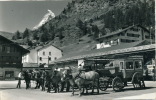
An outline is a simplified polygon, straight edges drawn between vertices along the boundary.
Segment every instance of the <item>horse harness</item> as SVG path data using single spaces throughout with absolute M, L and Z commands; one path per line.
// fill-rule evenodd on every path
M 87 79 L 86 80 L 86 75 L 85 78 L 82 77 L 79 75 L 84 74 L 85 74 L 85 72 L 81 72 L 81 70 L 78 75 L 75 75 L 77 76 L 73 79 L 75 80 L 79 78 L 80 78 L 86 81 L 92 81 Z

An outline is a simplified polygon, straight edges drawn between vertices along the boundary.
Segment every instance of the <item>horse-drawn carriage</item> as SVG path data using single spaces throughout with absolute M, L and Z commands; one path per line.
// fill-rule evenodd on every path
M 99 86 L 100 90 L 104 91 L 109 87 L 107 86 L 112 85 L 113 90 L 116 91 L 121 91 L 121 89 L 123 89 L 127 84 L 127 82 L 131 82 L 133 84 L 134 88 L 145 88 L 145 85 L 143 77 L 143 73 L 142 60 L 143 62 L 142 58 L 140 58 L 136 56 L 135 57 L 131 57 L 120 59 L 115 59 L 109 62 L 108 64 L 104 65 L 104 67 L 97 68 L 97 66 L 94 66 L 94 70 L 96 70 L 99 74 L 100 78 L 99 79 Z M 98 65 L 97 63 L 96 65 Z

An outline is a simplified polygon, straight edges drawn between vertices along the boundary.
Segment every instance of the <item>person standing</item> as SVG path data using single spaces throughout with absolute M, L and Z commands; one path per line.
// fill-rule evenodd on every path
M 18 75 L 18 83 L 16 88 L 21 88 L 21 84 L 22 72 L 20 71 Z
M 156 74 L 155 76 L 156 73 L 154 72 L 156 72 L 155 69 L 155 59 L 153 57 L 152 61 L 153 69 L 152 71 L 153 75 L 153 81 L 155 81 Z

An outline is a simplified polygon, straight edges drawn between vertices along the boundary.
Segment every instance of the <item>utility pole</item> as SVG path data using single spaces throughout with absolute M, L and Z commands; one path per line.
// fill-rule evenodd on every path
M 154 27 L 150 27 L 150 42 L 152 45 L 152 28 Z
M 49 59 L 50 57 L 48 55 L 48 68 L 49 66 Z

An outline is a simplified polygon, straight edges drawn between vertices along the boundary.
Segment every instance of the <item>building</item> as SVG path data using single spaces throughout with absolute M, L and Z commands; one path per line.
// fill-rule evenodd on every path
M 63 58 L 58 59 L 50 64 L 50 66 L 54 66 L 52 65 L 54 64 L 60 67 L 61 68 L 69 67 L 76 71 L 79 65 L 83 66 L 87 64 L 87 66 L 93 66 L 93 67 L 97 66 L 101 67 L 106 64 L 110 61 L 114 59 L 125 58 L 123 57 L 134 56 L 142 56 L 143 58 L 143 65 L 152 58 L 154 58 L 155 54 L 155 44 L 150 44 L 148 41 L 144 40 L 145 41 L 141 41 L 130 43 L 126 43 L 121 45 L 117 45 L 106 48 L 90 50 L 91 51 L 85 51 L 71 54 L 61 57 Z M 100 64 L 102 65 L 97 65 Z
M 117 31 L 110 33 L 107 34 L 96 39 L 101 43 L 97 44 L 97 49 L 103 48 L 110 47 L 113 45 L 119 45 L 125 43 L 130 43 L 140 41 L 147 40 L 152 42 L 152 39 L 154 42 L 154 38 L 151 39 L 150 37 L 152 37 L 150 33 L 150 31 L 149 31 L 145 28 L 140 25 L 135 25 L 122 29 L 121 29 Z
M 25 49 L 14 42 L 0 35 L 0 79 L 8 79 L 17 77 L 18 74 L 20 70 L 22 70 L 23 65 L 22 62 L 22 55 L 23 55 L 29 52 L 29 50 Z
M 32 66 L 37 64 L 36 68 L 37 67 L 48 67 L 49 63 L 56 60 L 57 59 L 62 57 L 62 50 L 50 44 L 47 44 L 49 45 L 35 47 L 28 50 L 30 50 L 30 53 L 25 54 L 23 57 L 23 61 L 24 65 L 29 65 L 33 64 Z M 26 67 L 31 67 L 31 66 L 23 66 Z M 25 64 L 25 63 L 29 63 L 30 64 Z

